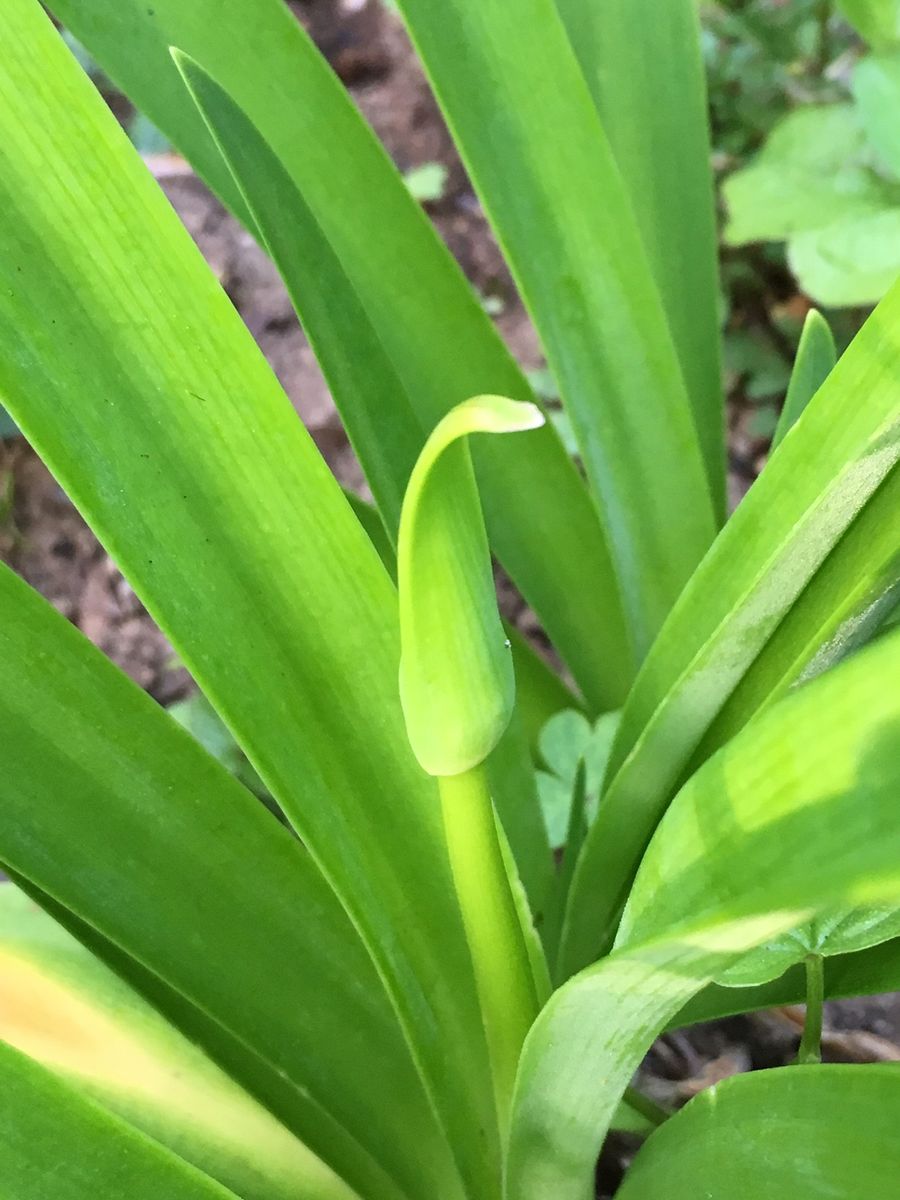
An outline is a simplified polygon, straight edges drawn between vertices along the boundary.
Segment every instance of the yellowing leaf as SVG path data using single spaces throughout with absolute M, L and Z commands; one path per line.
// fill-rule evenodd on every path
M 108 1108 L 249 1200 L 353 1200 L 356 1194 L 257 1102 L 10 883 L 0 885 L 0 1039 L 98 1099 Z

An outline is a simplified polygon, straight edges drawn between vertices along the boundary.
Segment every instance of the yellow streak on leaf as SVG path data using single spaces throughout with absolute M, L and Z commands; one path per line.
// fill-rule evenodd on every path
M 75 984 L 70 984 L 8 948 L 0 947 L 0 1039 L 47 1067 L 84 1084 L 128 1118 L 139 1108 L 156 1113 L 161 1122 L 234 1152 L 242 1144 L 247 1160 L 266 1161 L 270 1169 L 280 1163 L 283 1178 L 314 1189 L 299 1193 L 350 1200 L 356 1195 L 313 1153 L 198 1050 L 137 1001 L 134 1010 L 123 1008 L 121 1016 L 79 995 Z

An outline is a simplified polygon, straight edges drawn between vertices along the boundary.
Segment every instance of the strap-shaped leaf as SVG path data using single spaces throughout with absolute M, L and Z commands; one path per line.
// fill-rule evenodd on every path
M 0 1040 L 28 1055 L 247 1200 L 353 1200 L 356 1194 L 258 1104 L 14 886 L 0 884 Z
M 261 231 L 314 343 L 347 429 L 377 499 L 391 540 L 396 543 L 402 497 L 424 436 L 419 417 L 410 406 L 399 378 L 347 277 L 294 183 L 245 115 L 197 63 L 176 50 L 175 59 L 252 212 L 255 227 Z M 496 763 L 491 772 L 494 796 L 534 906 L 539 911 L 549 882 L 550 860 L 524 746 L 512 737 L 505 740 L 502 765 Z M 524 669 L 525 702 L 538 703 L 548 692 L 555 697 L 564 691 L 521 638 L 516 641 L 515 657 Z
M 516 708 L 509 726 L 487 762 L 490 789 L 538 927 L 544 932 L 543 922 L 548 894 L 554 874 L 550 843 L 541 808 L 534 765 L 540 729 L 555 712 L 572 706 L 572 694 L 562 681 L 530 646 L 516 629 L 507 624 L 507 635 L 510 639 L 516 680 Z
M 709 485 L 721 521 L 725 513 L 724 433 L 719 334 L 716 225 L 705 80 L 696 0 L 603 0 L 602 4 L 583 0 L 556 0 L 626 185 L 673 336 L 705 460 Z
M 808 406 L 791 435 L 785 439 L 683 593 L 628 699 L 611 759 L 607 790 L 586 842 L 570 894 L 563 960 L 567 974 L 590 961 L 609 940 L 641 853 L 678 784 L 709 754 L 806 671 L 820 670 L 851 646 L 897 582 L 899 562 L 895 515 L 900 479 L 900 396 L 896 331 L 900 326 L 900 290 L 895 290 L 879 306 Z
M 429 0 L 401 0 L 399 5 L 539 332 L 573 424 L 585 469 L 597 498 L 637 655 L 642 658 L 686 581 L 712 540 L 715 525 L 703 460 L 677 357 L 628 194 L 554 0 L 530 0 L 525 7 L 505 0 L 436 4 Z
M 0 569 L 0 719 L 5 732 L 0 861 L 86 924 L 91 949 L 97 935 L 135 965 L 110 962 L 147 994 L 144 972 L 208 1018 L 199 1028 L 188 1011 L 165 1011 L 249 1090 L 275 1109 L 280 1119 L 361 1192 L 395 1200 L 434 1187 L 452 1169 L 389 1004 L 364 948 L 309 856 L 255 799 L 45 602 L 6 568 Z M 395 1097 L 389 1107 L 382 1102 L 386 1088 Z
M 700 1094 L 649 1138 L 629 1169 L 617 1196 L 624 1200 L 695 1200 L 699 1194 L 706 1200 L 770 1200 L 775 1196 L 794 1196 L 809 1200 L 888 1200 L 895 1195 L 900 1171 L 900 1143 L 896 1137 L 900 1111 L 900 1079 L 894 1066 L 885 1064 L 861 1066 L 833 1064 L 762 1071 L 729 1078 Z
M 3 1131 L 3 1152 L 0 1156 L 0 1193 L 21 1200 L 95 1200 L 99 1196 L 125 1196 L 138 1200 L 235 1200 L 235 1194 L 79 1094 L 28 1058 L 0 1042 L 0 1127 Z
M 796 422 L 814 395 L 823 384 L 836 363 L 837 354 L 833 336 L 826 320 L 817 310 L 811 309 L 806 317 L 800 339 L 786 397 L 772 441 L 773 451 Z
M 278 267 L 315 350 L 392 542 L 396 541 L 404 489 L 423 442 L 422 422 L 411 407 L 399 378 L 352 285 L 296 185 L 246 116 L 214 80 L 190 57 L 174 49 L 174 59 L 231 172 L 266 247 Z
M 798 680 L 811 677 L 873 637 L 897 605 L 900 576 L 900 541 L 896 528 L 896 514 L 900 505 L 900 471 L 893 469 L 821 567 L 724 704 L 691 760 L 697 766 L 745 725 L 749 715 L 776 699 Z
M 355 345 L 349 316 L 361 306 L 421 425 L 420 441 L 455 404 L 484 391 L 531 401 L 531 389 L 443 244 L 340 84 L 282 0 L 160 0 L 152 4 L 142 0 L 55 0 L 52 8 L 139 107 L 183 151 L 224 200 L 253 226 L 232 176 L 186 90 L 168 49 L 175 45 L 202 65 L 243 111 L 291 177 L 358 299 L 345 309 L 344 343 Z M 541 619 L 592 707 L 600 710 L 620 705 L 637 666 L 628 649 L 621 603 L 608 552 L 590 497 L 554 430 L 549 426 L 531 436 L 529 450 L 489 438 L 473 455 L 493 549 Z M 324 358 L 324 338 L 309 328 Z M 303 320 L 313 317 L 304 303 Z
M 0 397 L 115 558 L 298 831 L 363 937 L 390 994 L 435 1108 L 441 1110 L 454 1151 L 470 1181 L 496 1178 L 499 1152 L 490 1103 L 489 1068 L 465 938 L 452 887 L 433 789 L 408 750 L 398 693 L 399 630 L 395 590 L 376 553 L 240 319 L 114 119 L 76 64 L 35 0 L 13 0 L 0 10 L 0 37 L 6 47 L 0 75 Z
M 704 985 L 755 946 L 796 925 L 814 912 L 834 907 L 900 902 L 900 827 L 895 810 L 900 775 L 900 637 L 893 634 L 801 690 L 754 723 L 704 767 L 680 793 L 646 854 L 614 954 L 577 976 L 555 994 L 534 1025 L 525 1046 L 519 1074 L 506 1191 L 517 1200 L 582 1200 L 592 1176 L 595 1159 L 618 1099 L 653 1038 Z
M 793 824 L 808 821 L 814 808 L 829 825 L 826 842 L 844 835 L 851 842 L 869 828 L 872 836 L 886 824 L 889 838 L 900 837 L 900 821 L 893 832 L 889 815 L 873 812 L 900 772 L 900 637 L 895 632 L 821 677 L 800 688 L 758 718 L 696 773 L 675 799 L 645 853 L 617 934 L 617 947 L 645 941 L 683 915 L 736 903 L 762 886 L 757 874 L 764 851 L 774 854 L 776 836 L 788 843 L 793 867 L 786 877 L 802 879 L 821 851 L 788 834 Z M 871 873 L 876 894 L 881 850 L 870 844 Z
M 545 421 L 537 407 L 494 396 L 479 396 L 458 406 L 441 421 L 428 440 L 412 472 L 403 506 L 398 548 L 401 644 L 400 689 L 408 735 L 419 763 L 432 776 L 458 775 L 483 762 L 507 727 L 514 707 L 515 687 L 510 644 L 500 620 L 488 548 L 467 438 L 478 433 L 497 434 L 534 429 Z

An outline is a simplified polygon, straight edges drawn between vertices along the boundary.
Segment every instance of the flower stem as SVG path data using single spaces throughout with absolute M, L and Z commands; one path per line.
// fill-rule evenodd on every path
M 522 1044 L 539 1008 L 528 954 L 502 854 L 494 810 L 482 765 L 458 775 L 439 777 L 440 794 L 450 862 L 471 956 L 491 1064 L 498 1117 L 503 1138 L 507 1137 L 513 1087 Z
M 823 1019 L 824 981 L 823 956 L 816 954 L 810 954 L 805 957 L 806 979 L 806 1011 L 804 1028 L 796 1062 L 801 1065 L 821 1062 L 821 1040 Z

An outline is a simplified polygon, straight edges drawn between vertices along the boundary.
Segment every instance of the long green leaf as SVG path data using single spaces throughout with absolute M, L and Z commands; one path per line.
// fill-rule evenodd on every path
M 900 1145 L 896 1136 L 900 1110 L 900 1078 L 891 1064 L 860 1066 L 832 1064 L 763 1071 L 731 1078 L 700 1094 L 649 1138 L 636 1157 L 617 1196 L 624 1200 L 694 1200 L 700 1194 L 707 1200 L 770 1200 L 774 1196 L 795 1196 L 807 1200 L 888 1200 L 895 1195 L 900 1171 Z
M 200 66 L 176 51 L 176 61 L 253 214 L 253 218 L 283 276 L 294 303 L 312 339 L 348 431 L 388 526 L 388 536 L 396 543 L 403 492 L 422 443 L 422 425 L 353 288 L 294 183 L 247 118 Z M 525 746 L 512 730 L 490 765 L 492 793 L 537 919 L 550 883 L 551 860 Z M 517 678 L 517 702 L 527 713 L 548 701 L 557 708 L 565 706 L 566 689 L 538 659 L 521 637 L 512 636 Z M 539 726 L 549 714 L 542 706 L 538 717 L 530 716 L 532 726 Z
M 696 766 L 743 727 L 749 716 L 776 699 L 799 679 L 811 677 L 873 637 L 897 603 L 900 580 L 900 545 L 895 520 L 900 502 L 900 471 L 893 470 L 819 569 L 816 576 L 784 618 L 760 655 L 750 666 L 710 726 L 691 762 Z
M 0 1043 L 0 1127 L 3 1131 L 3 1152 L 0 1156 L 0 1192 L 17 1200 L 93 1200 L 100 1196 L 124 1196 L 139 1200 L 235 1200 L 235 1195 L 154 1142 L 84 1098 L 23 1055 Z
M 581 707 L 572 691 L 516 628 L 507 623 L 507 631 L 511 644 L 516 673 L 517 687 L 517 707 L 520 713 L 527 742 L 533 756 L 537 757 L 539 735 L 547 721 L 556 713 L 562 710 Z
M 746 877 L 742 879 L 737 863 L 745 858 L 747 842 L 758 832 L 740 807 L 739 788 L 753 786 L 753 779 L 737 784 L 728 773 L 723 794 L 735 797 L 732 811 L 716 812 L 706 793 L 692 805 L 683 798 L 673 804 L 644 859 L 629 898 L 617 942 L 648 937 L 664 918 L 666 898 L 659 880 L 672 880 L 683 871 L 691 876 L 690 885 L 680 881 L 686 893 L 717 898 L 724 904 L 752 885 Z M 898 935 L 897 906 L 875 907 L 830 908 L 811 922 L 745 956 L 727 975 L 728 982 L 757 983 L 776 978 L 811 951 L 822 955 L 851 952 Z M 829 774 L 823 778 L 810 769 L 810 787 L 829 788 L 834 795 L 852 791 L 853 786 L 876 787 L 881 781 L 869 781 L 854 757 L 838 744 L 829 759 Z M 785 815 L 780 806 L 797 803 L 790 791 L 769 796 L 766 817 L 772 822 Z M 835 695 L 836 682 L 828 677 L 807 688 L 825 704 Z M 884 687 L 898 689 L 900 669 L 886 670 Z M 699 776 L 714 780 L 718 758 L 713 758 Z M 777 758 L 773 756 L 761 764 L 778 780 Z M 791 770 L 800 770 L 804 765 L 801 750 L 792 754 Z M 827 731 L 833 719 L 830 713 L 821 714 L 820 728 Z M 752 742 L 753 726 L 733 743 Z M 715 830 L 715 854 L 707 850 L 710 831 Z M 783 706 L 769 713 L 770 726 L 775 724 Z M 885 644 L 900 646 L 895 638 Z
M 123 570 L 292 822 L 356 925 L 384 981 L 462 1169 L 473 1184 L 497 1177 L 499 1148 L 492 1127 L 487 1053 L 462 923 L 453 893 L 434 792 L 408 750 L 397 688 L 399 645 L 396 593 L 374 550 L 244 326 L 105 105 L 76 65 L 35 0 L 11 0 L 0 12 L 0 36 L 8 48 L 0 72 L 0 396 Z
M 177 50 L 172 53 L 194 100 L 231 171 L 265 245 L 277 265 L 322 366 L 345 427 L 362 466 L 392 542 L 396 541 L 404 490 L 423 442 L 423 426 L 351 283 L 294 182 L 245 115 L 211 77 L 189 57 Z
M 724 430 L 720 354 L 717 267 L 718 252 L 705 79 L 696 0 L 603 0 L 602 4 L 575 0 L 556 0 L 625 182 L 663 302 L 692 407 L 712 494 L 721 521 L 725 514 Z
M 582 1200 L 592 1177 L 594 1162 L 617 1102 L 650 1042 L 695 993 L 758 944 L 798 924 L 818 910 L 900 901 L 900 826 L 895 813 L 900 776 L 900 638 L 894 634 L 796 693 L 746 730 L 692 779 L 675 801 L 645 857 L 614 953 L 560 988 L 534 1025 L 522 1055 L 507 1176 L 507 1195 L 518 1200 Z
M 536 324 L 573 423 L 585 469 L 598 500 L 637 656 L 642 658 L 676 598 L 714 536 L 713 512 L 695 426 L 662 306 L 626 190 L 554 0 L 530 0 L 523 6 L 500 0 L 436 5 L 429 0 L 401 0 L 401 9 Z
M 211 1062 L 11 884 L 0 885 L 0 1040 L 35 1059 L 247 1200 L 354 1200 L 355 1193 Z
M 825 318 L 815 309 L 811 309 L 806 317 L 800 339 L 785 401 L 772 441 L 772 450 L 776 449 L 788 431 L 793 426 L 836 364 L 837 354 L 833 336 Z
M 54 0 L 53 10 L 135 102 L 187 156 L 223 199 L 253 226 L 231 174 L 187 92 L 168 49 L 175 45 L 198 62 L 231 96 L 284 167 L 330 247 L 317 246 L 315 259 L 336 258 L 357 299 L 346 307 L 343 339 L 352 348 L 358 326 L 349 319 L 361 306 L 421 426 L 421 440 L 454 405 L 475 394 L 490 392 L 530 401 L 532 392 L 455 263 L 333 74 L 281 0 L 158 0 L 151 4 L 143 0 Z M 620 599 L 602 531 L 589 496 L 553 429 L 548 427 L 530 436 L 528 452 L 490 438 L 474 455 L 492 547 L 542 621 L 592 708 L 619 707 L 637 666 L 629 652 Z M 325 342 L 319 326 L 313 338 L 324 357 Z M 304 303 L 304 321 L 314 315 Z M 381 375 L 371 386 L 387 386 Z
M 487 761 L 490 790 L 515 860 L 521 881 L 526 891 L 536 926 L 542 931 L 547 899 L 554 873 L 550 844 L 541 808 L 534 765 L 539 731 L 554 712 L 570 707 L 573 702 L 572 693 L 516 629 L 507 624 L 506 631 L 510 641 L 516 681 L 516 706 L 509 726 Z
M 809 405 L 790 437 L 785 439 L 683 593 L 628 699 L 611 759 L 607 790 L 586 842 L 570 894 L 561 973 L 570 973 L 589 962 L 608 943 L 641 853 L 678 784 L 708 755 L 805 671 L 820 669 L 847 649 L 865 616 L 897 582 L 899 545 L 892 515 L 900 486 L 900 396 L 896 331 L 900 326 L 900 289 L 884 299 Z
M 53 899 L 212 1020 L 212 1028 L 181 1027 L 218 1060 L 235 1039 L 244 1047 L 244 1058 L 226 1063 L 239 1082 L 270 1105 L 273 1088 L 281 1097 L 277 1115 L 363 1194 L 396 1199 L 440 1188 L 452 1170 L 386 997 L 362 945 L 310 858 L 264 808 L 44 601 L 4 567 L 0 573 L 0 717 L 5 734 L 0 861 Z M 389 1107 L 383 1102 L 385 1088 L 395 1097 Z

